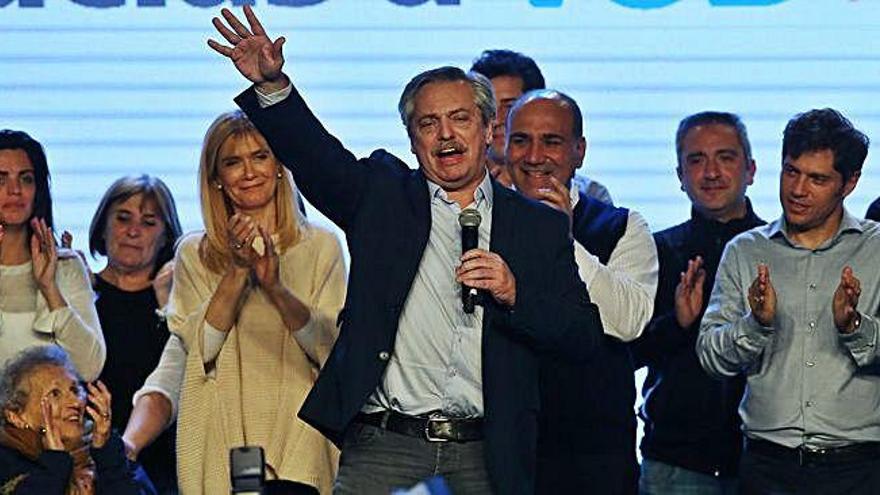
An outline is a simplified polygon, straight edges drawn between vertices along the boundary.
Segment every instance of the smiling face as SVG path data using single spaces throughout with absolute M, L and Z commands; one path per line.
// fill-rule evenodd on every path
M 834 168 L 834 154 L 830 149 L 804 153 L 796 159 L 787 156 L 784 160 L 780 180 L 780 199 L 788 228 L 791 233 L 801 233 L 816 232 L 826 239 L 835 233 L 841 219 L 844 198 L 852 192 L 856 185 L 859 177 L 858 172 L 845 182 L 842 175 Z
M 753 181 L 755 170 L 754 161 L 747 158 L 734 128 L 723 124 L 708 124 L 695 127 L 688 131 L 681 143 L 680 160 L 677 171 L 681 186 L 691 201 L 693 208 L 706 217 L 721 222 L 744 216 L 746 212 L 745 190 Z
M 24 386 L 28 395 L 28 402 L 21 411 L 16 412 L 6 411 L 7 420 L 18 428 L 24 428 L 28 426 L 33 429 L 37 429 L 44 424 L 41 408 L 41 400 L 45 398 L 56 405 L 56 412 L 55 421 L 59 428 L 62 440 L 67 444 L 76 444 L 82 437 L 86 395 L 76 376 L 64 367 L 52 365 L 44 365 L 33 369 L 29 375 L 24 378 Z
M 538 191 L 549 187 L 549 177 L 553 175 L 561 184 L 568 184 L 575 172 L 582 164 L 585 155 L 586 143 L 583 137 L 574 135 L 573 113 L 562 101 L 548 99 L 535 99 L 519 107 L 510 122 L 509 137 L 507 148 L 507 158 L 514 184 L 518 190 L 527 196 L 534 198 L 538 196 Z
M 118 201 L 111 206 L 108 214 L 104 236 L 108 261 L 116 270 L 127 273 L 143 270 L 152 271 L 159 252 L 166 242 L 165 225 L 158 208 L 156 201 L 141 194 L 136 194 L 123 201 Z
M 217 160 L 216 178 L 236 212 L 258 215 L 264 210 L 274 208 L 274 200 L 281 166 L 277 160 L 263 137 L 255 132 L 238 135 L 231 135 L 220 147 Z
M 470 85 L 463 81 L 449 82 L 431 82 L 422 87 L 414 98 L 413 114 L 409 124 L 409 131 L 412 152 L 416 155 L 425 177 L 453 195 L 472 196 L 473 192 L 482 180 L 485 173 L 485 150 L 491 139 L 491 126 L 483 122 Z
M 0 224 L 11 226 L 19 226 L 26 225 L 33 213 L 34 200 L 36 192 L 36 185 L 34 169 L 25 151 L 20 149 L 2 149 L 0 153 Z

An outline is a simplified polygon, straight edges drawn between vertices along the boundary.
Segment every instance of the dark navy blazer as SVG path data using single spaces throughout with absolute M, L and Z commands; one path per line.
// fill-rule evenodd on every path
M 285 100 L 263 110 L 252 87 L 235 99 L 265 137 L 276 155 L 292 172 L 300 190 L 312 204 L 345 232 L 351 261 L 347 298 L 340 316 L 341 334 L 317 381 L 300 412 L 300 417 L 339 444 L 347 427 L 381 381 L 394 346 L 399 319 L 429 237 L 431 218 L 427 182 L 421 171 L 411 170 L 392 154 L 379 150 L 359 161 L 314 117 L 296 90 Z M 534 488 L 536 417 L 539 408 L 538 353 L 544 350 L 562 350 L 577 359 L 587 359 L 603 335 L 600 318 L 577 274 L 567 217 L 560 213 L 493 183 L 493 204 L 490 249 L 505 259 L 517 281 L 516 306 L 507 309 L 490 300 L 485 305 L 482 338 L 482 368 L 487 466 L 495 493 L 532 493 Z

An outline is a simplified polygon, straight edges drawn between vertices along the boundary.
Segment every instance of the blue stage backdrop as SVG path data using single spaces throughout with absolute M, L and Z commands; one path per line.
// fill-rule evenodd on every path
M 400 90 L 412 74 L 444 63 L 467 67 L 484 48 L 513 48 L 535 57 L 551 86 L 574 95 L 584 108 L 589 146 L 584 172 L 607 185 L 617 203 L 642 211 L 656 230 L 686 219 L 690 207 L 675 178 L 673 136 L 679 118 L 707 108 L 739 112 L 749 127 L 759 171 L 750 194 L 759 213 L 768 219 L 779 214 L 777 194 L 781 132 L 786 121 L 797 112 L 830 105 L 841 110 L 872 137 L 880 142 L 880 3 L 875 0 L 268 0 L 251 0 L 272 35 L 286 35 L 287 69 L 322 121 L 358 155 L 383 146 L 415 165 L 395 109 Z M 221 9 L 244 3 L 213 0 L 0 0 L 0 126 L 26 130 L 46 144 L 53 173 L 57 226 L 75 233 L 75 247 L 86 248 L 88 222 L 104 189 L 120 175 L 147 172 L 165 178 L 176 195 L 185 229 L 200 228 L 196 179 L 199 145 L 207 126 L 217 114 L 233 108 L 232 97 L 246 85 L 229 63 L 206 46 L 205 39 L 215 35 L 209 19 Z M 870 154 L 861 183 L 847 204 L 859 216 L 880 191 L 876 159 Z

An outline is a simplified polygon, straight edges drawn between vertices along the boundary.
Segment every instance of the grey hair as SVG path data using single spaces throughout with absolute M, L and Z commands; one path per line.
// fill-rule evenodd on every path
M 17 412 L 22 410 L 27 403 L 29 390 L 25 387 L 26 378 L 39 368 L 47 366 L 55 366 L 63 368 L 70 372 L 81 381 L 81 377 L 72 364 L 67 353 L 60 347 L 56 345 L 39 345 L 26 348 L 7 360 L 0 376 L 0 410 Z M 4 413 L 0 417 L 0 425 L 6 424 L 6 417 Z
M 494 121 L 496 114 L 494 92 L 490 81 L 484 76 L 475 72 L 466 72 L 459 68 L 450 66 L 445 66 L 423 72 L 411 79 L 402 92 L 398 105 L 398 109 L 403 125 L 409 130 L 414 111 L 415 99 L 420 90 L 425 86 L 431 83 L 442 82 L 454 82 L 461 81 L 467 83 L 474 92 L 474 102 L 481 114 L 483 125 L 488 126 Z

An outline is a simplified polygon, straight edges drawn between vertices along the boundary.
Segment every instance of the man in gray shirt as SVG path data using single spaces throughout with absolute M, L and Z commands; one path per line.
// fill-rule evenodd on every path
M 868 147 L 868 138 L 836 110 L 824 109 L 797 115 L 785 126 L 779 196 L 784 214 L 778 220 L 740 235 L 729 243 L 721 262 L 708 308 L 702 322 L 696 348 L 703 368 L 719 377 L 746 373 L 749 387 L 739 409 L 747 442 L 739 473 L 744 493 L 880 494 L 880 388 L 877 311 L 880 304 L 880 229 L 876 223 L 855 218 L 844 209 L 843 202 L 857 184 Z

